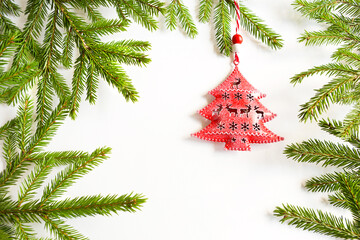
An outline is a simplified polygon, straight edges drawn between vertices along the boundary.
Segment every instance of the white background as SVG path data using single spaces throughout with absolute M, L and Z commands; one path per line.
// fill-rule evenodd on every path
M 197 114 L 198 110 L 210 103 L 213 99 L 206 93 L 221 83 L 232 71 L 231 59 L 219 55 L 215 47 L 213 25 L 201 24 L 195 19 L 200 34 L 194 39 L 187 38 L 180 30 L 170 31 L 165 29 L 162 17 L 160 31 L 150 32 L 134 23 L 127 32 L 108 37 L 104 40 L 136 39 L 151 41 L 152 49 L 149 54 L 153 61 L 145 68 L 125 67 L 142 98 L 135 104 L 125 102 L 122 96 L 103 81 L 99 87 L 97 104 L 92 106 L 85 102 L 81 104 L 80 113 L 76 121 L 67 119 L 50 145 L 48 150 L 82 150 L 91 151 L 100 146 L 109 146 L 113 148 L 112 153 L 107 161 L 70 188 L 67 197 L 101 193 L 143 193 L 149 199 L 138 213 L 121 213 L 117 216 L 84 218 L 68 221 L 91 239 L 154 240 L 225 240 L 240 239 L 253 240 L 268 239 L 291 240 L 331 239 L 317 234 L 305 232 L 279 223 L 272 213 L 276 206 L 287 203 L 329 210 L 337 214 L 347 214 L 327 205 L 325 195 L 306 192 L 302 187 L 302 183 L 309 178 L 330 170 L 308 164 L 300 164 L 284 157 L 283 152 L 286 145 L 313 137 L 332 140 L 313 123 L 299 123 L 297 116 L 300 104 L 304 103 L 314 94 L 313 89 L 325 84 L 326 79 L 317 77 L 306 79 L 303 84 L 293 87 L 289 82 L 290 77 L 313 66 L 329 62 L 332 48 L 306 47 L 296 41 L 304 29 L 316 29 L 320 27 L 305 19 L 293 10 L 289 0 L 249 0 L 244 3 L 261 17 L 284 38 L 284 49 L 273 51 L 256 40 L 246 32 L 242 32 L 244 39 L 240 56 L 240 70 L 251 84 L 268 95 L 261 102 L 279 116 L 265 125 L 277 135 L 285 137 L 285 141 L 271 144 L 252 145 L 252 152 L 225 151 L 223 143 L 207 142 L 192 138 L 190 134 L 202 129 L 208 122 Z M 15 116 L 15 110 L 1 105 L 1 121 L 5 122 Z M 187 0 L 186 3 L 193 15 L 197 17 L 198 1 Z M 344 114 L 340 108 L 334 108 L 329 115 L 340 117 Z M 107 17 L 116 17 L 113 9 L 103 9 Z

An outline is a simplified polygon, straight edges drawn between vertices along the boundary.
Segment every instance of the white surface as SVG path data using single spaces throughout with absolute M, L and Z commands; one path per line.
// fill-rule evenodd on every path
M 79 117 L 74 121 L 68 119 L 50 145 L 48 150 L 63 150 L 78 149 L 91 151 L 100 146 L 111 146 L 113 150 L 109 160 L 79 181 L 69 191 L 68 196 L 102 193 L 128 193 L 132 191 L 145 194 L 148 200 L 139 213 L 125 213 L 112 217 L 99 217 L 71 220 L 72 224 L 91 239 L 153 240 L 228 240 L 235 239 L 258 240 L 263 239 L 294 240 L 331 239 L 317 234 L 305 232 L 279 223 L 272 213 L 276 206 L 287 203 L 330 210 L 336 213 L 343 213 L 323 202 L 325 195 L 308 193 L 300 185 L 308 178 L 326 172 L 323 168 L 307 164 L 299 164 L 287 159 L 282 153 L 286 145 L 313 137 L 330 138 L 314 124 L 299 123 L 297 116 L 299 105 L 308 100 L 313 94 L 312 90 L 324 84 L 324 78 L 315 77 L 294 88 L 289 82 L 290 77 L 314 65 L 328 62 L 331 49 L 306 47 L 296 41 L 304 29 L 315 29 L 314 23 L 306 20 L 293 10 L 288 0 L 258 0 L 245 3 L 283 37 L 286 45 L 279 51 L 270 50 L 243 31 L 244 42 L 240 54 L 240 70 L 251 84 L 268 95 L 261 102 L 279 116 L 265 125 L 277 135 L 285 137 L 285 141 L 272 144 L 252 145 L 252 152 L 223 151 L 224 144 L 203 141 L 191 138 L 190 134 L 203 128 L 207 122 L 197 114 L 198 110 L 210 103 L 212 99 L 207 93 L 223 81 L 232 71 L 230 59 L 219 55 L 215 48 L 213 31 L 210 25 L 197 23 L 199 34 L 195 39 L 188 38 L 180 31 L 167 31 L 162 23 L 161 30 L 151 33 L 135 24 L 125 33 L 115 35 L 105 40 L 135 39 L 148 40 L 153 44 L 149 54 L 153 61 L 147 68 L 125 67 L 141 96 L 140 101 L 135 104 L 125 102 L 122 96 L 102 81 L 99 88 L 97 105 L 91 107 L 86 101 L 81 104 Z M 2 105 L 2 121 L 10 119 L 15 113 Z M 198 1 L 184 1 L 195 15 Z M 115 16 L 113 10 L 104 10 L 108 17 Z M 333 115 L 339 114 L 334 110 Z

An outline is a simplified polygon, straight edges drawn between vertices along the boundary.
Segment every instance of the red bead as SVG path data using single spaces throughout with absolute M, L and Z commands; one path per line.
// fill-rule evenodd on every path
M 234 44 L 241 44 L 243 41 L 243 39 L 241 35 L 239 34 L 235 34 L 232 38 L 233 45 Z

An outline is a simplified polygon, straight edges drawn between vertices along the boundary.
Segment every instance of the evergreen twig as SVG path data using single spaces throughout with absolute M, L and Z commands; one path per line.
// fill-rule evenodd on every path
M 343 208 L 351 212 L 352 218 L 347 219 L 342 216 L 336 217 L 330 213 L 291 205 L 287 204 L 276 208 L 275 215 L 281 217 L 281 221 L 302 229 L 319 233 L 341 239 L 360 239 L 359 229 L 360 217 L 360 141 L 359 137 L 360 115 L 359 105 L 360 103 L 358 82 L 359 78 L 360 55 L 359 54 L 360 40 L 358 36 L 360 31 L 359 24 L 360 2 L 352 0 L 296 0 L 294 4 L 296 9 L 305 16 L 326 26 L 325 30 L 306 32 L 298 39 L 308 45 L 321 45 L 334 44 L 339 46 L 332 56 L 332 63 L 314 67 L 296 75 L 290 81 L 295 84 L 302 82 L 304 78 L 318 74 L 323 74 L 333 79 L 316 91 L 316 95 L 306 103 L 301 106 L 299 117 L 301 121 L 313 120 L 318 121 L 320 127 L 325 131 L 347 142 L 334 143 L 329 141 L 311 140 L 289 145 L 284 152 L 288 157 L 300 162 L 305 162 L 319 164 L 323 166 L 334 166 L 341 169 L 337 171 L 312 178 L 306 182 L 305 189 L 314 192 L 327 192 L 329 196 L 329 202 L 332 206 Z M 333 103 L 350 104 L 353 108 L 342 121 L 331 119 L 319 119 L 319 115 L 327 111 Z

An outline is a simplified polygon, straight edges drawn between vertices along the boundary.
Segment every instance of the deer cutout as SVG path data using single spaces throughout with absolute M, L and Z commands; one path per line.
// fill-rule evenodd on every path
M 249 116 L 248 115 L 251 110 L 251 106 L 249 105 L 244 105 L 248 108 L 244 109 L 240 109 L 240 114 L 245 114 L 245 112 L 248 119 Z
M 236 81 L 232 83 L 232 87 L 233 89 L 235 85 L 238 90 L 238 88 L 239 84 L 240 86 L 241 80 L 240 78 L 235 78 Z
M 223 109 L 223 105 L 221 104 L 216 105 L 218 106 L 218 108 L 213 110 L 212 115 L 220 115 L 221 110 Z
M 264 112 L 257 109 L 259 109 L 259 106 L 255 106 L 254 109 L 256 113 L 257 115 L 258 113 L 258 119 L 260 116 L 263 120 L 264 116 Z
M 234 112 L 236 117 L 238 114 L 238 109 L 236 108 L 231 108 L 229 107 L 233 104 L 228 104 L 227 103 L 226 108 L 229 112 L 231 116 L 232 112 L 233 114 Z

